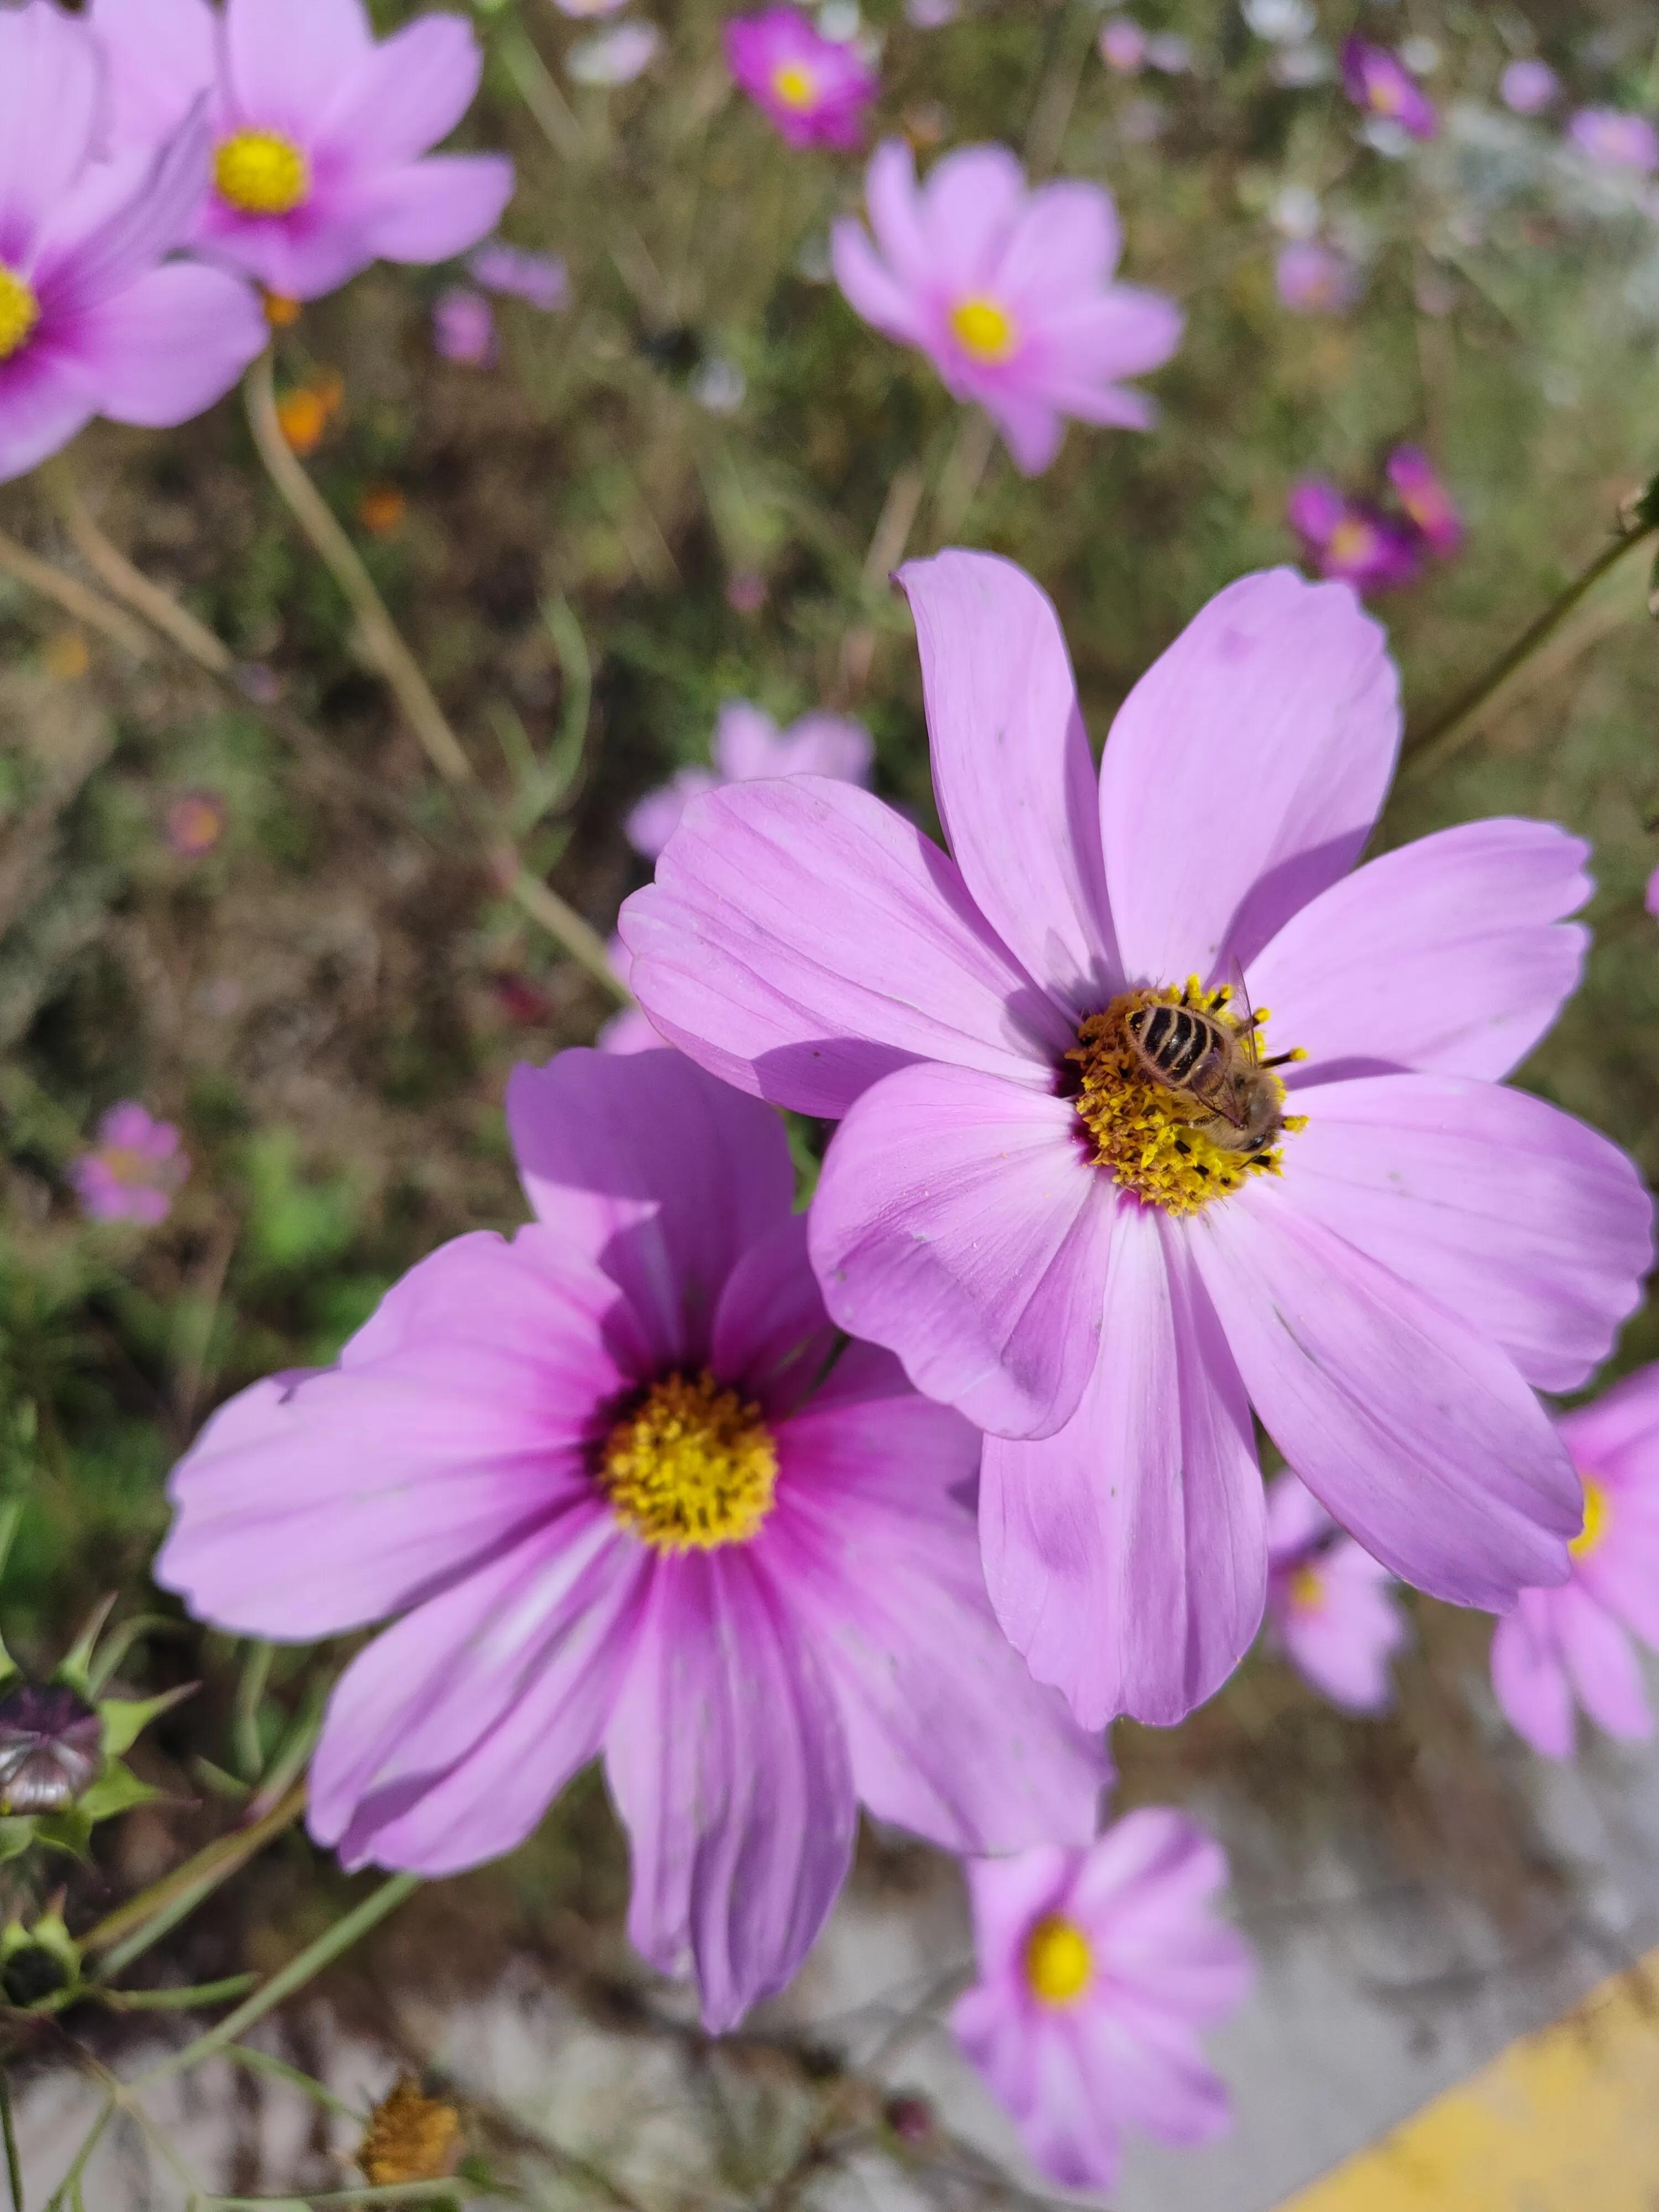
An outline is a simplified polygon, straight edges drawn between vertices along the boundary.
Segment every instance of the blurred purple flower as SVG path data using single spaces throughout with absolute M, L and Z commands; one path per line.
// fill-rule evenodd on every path
M 495 362 L 497 349 L 494 316 L 489 303 L 482 294 L 468 287 L 456 285 L 445 288 L 434 299 L 432 310 L 433 343 L 436 351 L 446 360 L 465 365 L 488 366 Z
M 1649 175 L 1659 167 L 1659 134 L 1646 116 L 1610 108 L 1589 108 L 1578 111 L 1569 120 L 1565 134 L 1568 143 L 1591 164 L 1603 169 Z
M 1193 52 L 1190 41 L 1177 33 L 1159 33 L 1146 40 L 1146 56 L 1148 64 L 1162 73 L 1177 75 L 1189 73 L 1193 65 Z
M 877 73 L 850 43 L 824 38 L 795 6 L 778 3 L 754 14 L 729 17 L 724 29 L 725 52 L 737 85 L 760 107 L 793 147 L 822 144 L 845 149 L 856 148 L 863 139 L 866 114 L 881 88 Z
M 0 482 L 21 476 L 60 449 L 96 414 L 148 428 L 179 425 L 214 404 L 268 343 L 269 333 L 252 289 L 231 275 L 165 258 L 186 240 L 208 190 L 208 122 L 199 109 L 180 115 L 173 131 L 146 150 L 115 162 L 95 160 L 107 98 L 106 63 L 87 26 L 40 0 L 0 12 Z
M 216 848 L 222 836 L 229 816 L 223 797 L 214 792 L 196 791 L 181 793 L 167 806 L 164 830 L 167 844 L 180 859 L 201 859 Z
M 1098 34 L 1098 50 L 1105 64 L 1119 74 L 1129 76 L 1138 75 L 1146 62 L 1148 40 L 1145 29 L 1132 17 L 1121 15 L 1109 17 Z
M 623 830 L 629 842 L 646 858 L 655 859 L 678 827 L 686 807 L 693 799 L 728 784 L 808 773 L 866 785 L 873 763 L 873 747 L 867 730 L 859 721 L 822 712 L 809 713 L 781 732 L 773 718 L 749 702 L 733 700 L 720 709 L 712 746 L 714 767 L 689 766 L 641 799 L 628 815 Z
M 72 1163 L 69 1174 L 86 1214 L 98 1220 L 130 1220 L 154 1226 L 167 1216 L 175 1193 L 188 1174 L 188 1162 L 181 1152 L 179 1133 L 174 1125 L 155 1119 L 141 1103 L 127 1100 L 110 1108 L 100 1123 L 95 1148 Z
M 951 2022 L 955 2038 L 1017 2124 L 1033 2164 L 1060 2186 L 1103 2192 L 1116 2185 L 1123 2135 L 1133 2128 L 1168 2146 L 1195 2146 L 1224 2135 L 1232 2119 L 1228 2094 L 1205 2059 L 1199 2030 L 1224 2020 L 1246 1999 L 1254 1976 L 1250 1954 L 1240 1934 L 1214 1914 L 1208 1901 L 1228 1879 L 1223 1849 L 1183 1814 L 1164 1807 L 1129 1812 L 1086 1850 L 1041 1847 L 1001 1861 L 973 1861 L 966 1867 L 980 1979 L 956 2003 Z
M 1363 593 L 1400 587 L 1414 580 L 1422 566 L 1422 547 L 1415 532 L 1369 504 L 1348 499 L 1335 484 L 1323 478 L 1305 478 L 1293 487 L 1287 500 L 1286 520 L 1303 541 L 1306 556 L 1322 576 L 1348 582 Z
M 1425 453 L 1417 446 L 1407 444 L 1395 448 L 1386 465 L 1386 472 L 1403 509 L 1430 550 L 1438 557 L 1449 558 L 1461 549 L 1466 533 L 1462 516 Z
M 304 1642 L 398 1617 L 353 1658 L 334 1691 L 311 1771 L 310 1829 L 344 1860 L 442 1875 L 515 1849 L 573 1775 L 599 1755 L 632 1850 L 631 1940 L 659 1972 L 696 1974 L 705 2025 L 720 2032 L 791 1978 L 817 1936 L 848 1869 L 860 1805 L 957 1854 L 1018 1850 L 1047 1836 L 1080 1844 L 1092 1834 L 1107 1762 L 1007 1645 L 989 1608 L 967 1504 L 981 1442 L 967 1421 L 915 1394 L 890 1354 L 836 1339 L 809 1264 L 787 1134 L 778 1115 L 667 1049 L 619 1059 L 579 1048 L 512 1075 L 507 1122 L 535 1221 L 510 1241 L 480 1231 L 445 1244 L 396 1285 L 333 1368 L 273 1376 L 222 1407 L 170 1480 L 175 1518 L 155 1572 L 199 1617 L 247 1634 Z
M 1640 1369 L 1592 1402 L 1561 1418 L 1557 1426 L 1583 1484 L 1583 1526 L 1571 1545 L 1571 1577 L 1562 1587 L 1523 1590 L 1515 1610 L 1497 1623 L 1491 1652 L 1492 1683 L 1500 1706 L 1515 1729 L 1543 1756 L 1565 1759 L 1574 1755 L 1576 1702 L 1606 1734 L 1626 1740 L 1644 1740 L 1652 1734 L 1652 1717 L 1632 1638 L 1659 1650 L 1659 1363 Z
M 989 144 L 957 149 L 938 161 L 919 189 L 908 145 L 887 140 L 876 150 L 866 176 L 866 198 L 875 246 L 855 218 L 841 217 L 832 229 L 832 258 L 840 288 L 856 312 L 879 331 L 925 353 L 957 398 L 980 404 L 994 419 L 1021 473 L 1040 475 L 1057 454 L 1066 418 L 1145 429 L 1154 417 L 1153 402 L 1118 381 L 1158 368 L 1179 344 L 1183 317 L 1173 302 L 1158 293 L 1111 283 L 1121 242 L 1115 204 L 1103 187 L 1078 179 L 1028 187 L 1023 166 L 1006 148 Z
M 1282 305 L 1295 313 L 1340 313 L 1352 306 L 1359 295 L 1359 274 L 1352 261 L 1335 248 L 1316 240 L 1295 240 L 1281 248 L 1275 264 L 1276 289 Z
M 939 28 L 956 20 L 960 12 L 961 0 L 906 0 L 905 12 L 907 20 L 913 27 L 924 30 Z
M 1341 1707 L 1359 1713 L 1380 1712 L 1391 1700 L 1389 1659 L 1407 1639 L 1407 1627 L 1390 1594 L 1395 1579 L 1339 1527 L 1294 1474 L 1285 1472 L 1270 1485 L 1267 1494 L 1268 1573 L 1267 1617 L 1273 1637 L 1294 1668 L 1316 1690 Z
M 1560 91 L 1560 81 L 1555 71 L 1540 59 L 1528 57 L 1510 63 L 1503 72 L 1499 84 L 1499 96 L 1505 106 L 1518 115 L 1536 115 L 1553 103 Z
M 1656 869 L 1650 878 L 1645 894 L 1644 902 L 1647 912 L 1656 920 L 1659 920 L 1659 869 Z
M 1402 61 L 1395 54 L 1352 34 L 1341 48 L 1340 66 L 1343 88 L 1355 105 L 1371 116 L 1396 125 L 1413 137 L 1426 141 L 1437 136 L 1437 118 L 1435 108 Z
M 653 23 L 629 20 L 571 47 L 566 58 L 567 71 L 574 82 L 592 87 L 617 88 L 634 82 L 653 61 L 660 46 L 660 33 Z
M 152 147 L 206 94 L 213 132 L 212 184 L 192 243 L 209 258 L 242 268 L 282 297 L 307 301 L 332 291 L 376 259 L 434 264 L 463 252 L 494 227 L 513 189 L 513 165 L 501 155 L 428 155 L 458 125 L 478 88 L 483 58 L 472 27 L 458 15 L 422 15 L 378 44 L 361 0 L 228 0 L 222 14 L 204 0 L 92 0 L 89 19 L 112 58 L 111 138 L 115 148 Z
M 562 258 L 522 249 L 496 240 L 478 248 L 467 259 L 468 272 L 477 284 L 500 295 L 518 298 L 543 313 L 563 310 L 569 301 L 568 272 Z
M 580 20 L 599 19 L 617 13 L 628 3 L 628 0 L 553 0 L 553 4 L 567 16 Z

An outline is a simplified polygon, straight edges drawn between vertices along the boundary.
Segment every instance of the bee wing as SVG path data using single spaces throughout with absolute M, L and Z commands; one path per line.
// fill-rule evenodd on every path
M 1243 968 L 1235 954 L 1229 958 L 1229 980 L 1236 1001 L 1242 1006 L 1243 1018 L 1238 1028 L 1238 1042 L 1248 1055 L 1252 1069 L 1259 1063 L 1259 1035 Z

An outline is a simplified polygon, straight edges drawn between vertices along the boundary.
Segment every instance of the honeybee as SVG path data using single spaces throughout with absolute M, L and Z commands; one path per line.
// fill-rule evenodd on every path
M 1264 1060 L 1259 1052 L 1256 1020 L 1240 977 L 1237 987 L 1245 1006 L 1245 1021 L 1238 1025 L 1192 1003 L 1189 988 L 1178 1002 L 1140 1007 L 1127 1014 L 1126 1026 L 1133 1048 L 1148 1076 L 1171 1090 L 1189 1096 L 1207 1109 L 1207 1118 L 1193 1125 L 1220 1150 L 1249 1157 L 1259 1155 L 1271 1146 L 1285 1126 L 1282 1087 L 1268 1071 L 1298 1055 L 1288 1053 Z M 1214 1003 L 1224 1003 L 1229 993 L 1222 992 Z

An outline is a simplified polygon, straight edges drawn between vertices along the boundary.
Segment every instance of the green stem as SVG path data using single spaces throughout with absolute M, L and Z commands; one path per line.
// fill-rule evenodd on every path
M 1407 737 L 1404 750 L 1416 775 L 1450 755 L 1470 732 L 1482 711 L 1522 666 L 1552 636 L 1590 591 L 1632 551 L 1653 535 L 1659 523 L 1642 522 L 1632 527 L 1626 526 L 1594 557 L 1520 635 L 1478 678 L 1424 726 Z
M 110 2009 L 125 2012 L 191 2009 L 231 2000 L 246 1994 L 259 1979 L 256 1972 L 244 1972 L 214 1982 L 185 1987 L 131 1990 L 98 1990 L 98 2000 Z
M 80 2146 L 70 2166 L 48 2203 L 46 2212 L 61 2212 L 65 2203 L 80 2198 L 80 2181 L 93 2153 L 118 2110 L 117 2100 L 111 2097 Z
M 312 2212 L 313 2208 L 349 2207 L 455 2202 L 460 2187 L 453 2179 L 382 2185 L 301 2196 L 210 2197 L 202 2199 L 203 2212 Z
M 367 2124 L 364 2112 L 342 2098 L 321 2082 L 299 2069 L 249 2045 L 234 2045 L 227 2047 L 222 2054 L 226 2059 L 290 2086 L 334 2113 L 355 2122 L 360 2128 Z
M 404 1902 L 421 1886 L 421 1876 L 402 1873 L 389 1879 L 350 1912 L 307 1948 L 222 2022 L 138 2076 L 132 2087 L 146 2087 L 185 2070 L 236 2040 L 254 2024 L 327 1966 Z
M 244 1781 L 257 1785 L 264 1770 L 264 1759 L 259 1725 L 260 1713 L 275 1656 L 275 1645 L 262 1638 L 249 1643 L 237 1684 L 233 1719 L 233 1738 L 238 1769 Z
M 9 2076 L 0 2068 L 0 2131 L 3 2135 L 6 2163 L 13 2212 L 25 2212 L 24 2192 L 20 2156 L 15 2136 Z

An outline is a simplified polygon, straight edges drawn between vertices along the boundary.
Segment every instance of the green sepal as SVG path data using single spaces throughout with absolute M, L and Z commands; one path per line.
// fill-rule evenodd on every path
M 200 1684 L 189 1683 L 143 1700 L 111 1699 L 100 1702 L 97 1709 L 103 1723 L 103 1746 L 106 1753 L 116 1759 L 126 1752 L 152 1722 L 195 1692 Z

